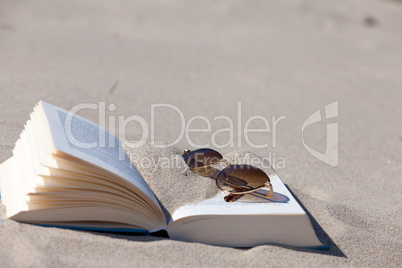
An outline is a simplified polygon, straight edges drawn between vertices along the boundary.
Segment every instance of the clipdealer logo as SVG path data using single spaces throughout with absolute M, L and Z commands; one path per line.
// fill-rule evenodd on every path
M 304 138 L 304 133 L 306 128 L 311 125 L 319 122 L 325 119 L 326 120 L 338 117 L 338 100 L 325 106 L 324 118 L 322 117 L 320 109 L 316 111 L 307 118 L 303 124 L 302 129 L 302 142 L 305 149 L 312 155 L 316 158 L 325 163 L 333 167 L 338 167 L 338 123 L 327 123 L 326 126 L 327 137 L 326 138 L 326 149 L 324 153 L 319 152 L 306 144 Z
M 151 146 L 158 148 L 164 148 L 176 145 L 184 138 L 191 147 L 197 148 L 208 147 L 212 146 L 217 148 L 232 147 L 241 147 L 243 141 L 252 148 L 260 149 L 270 147 L 274 148 L 277 147 L 277 132 L 279 123 L 287 118 L 284 114 L 278 117 L 267 118 L 261 115 L 257 115 L 247 118 L 242 118 L 242 107 L 241 102 L 237 102 L 237 117 L 233 120 L 229 116 L 223 115 L 219 115 L 210 120 L 202 115 L 197 115 L 190 118 L 186 121 L 183 111 L 176 106 L 169 104 L 152 104 L 150 112 L 151 118 L 150 124 L 142 117 L 138 115 L 132 115 L 127 117 L 120 115 L 112 115 L 106 116 L 106 110 L 113 113 L 117 107 L 113 104 L 109 104 L 107 107 L 105 102 L 99 102 L 98 104 L 92 103 L 85 103 L 79 104 L 70 109 L 65 117 L 64 126 L 67 139 L 73 145 L 80 148 L 111 147 L 116 147 L 116 139 L 110 133 L 114 133 L 117 128 L 119 141 L 131 148 L 137 148 L 142 146 L 147 142 L 150 136 Z M 304 148 L 313 156 L 319 160 L 333 167 L 338 166 L 338 123 L 328 123 L 326 126 L 327 135 L 326 140 L 326 149 L 324 153 L 318 151 L 306 144 L 304 134 L 306 129 L 313 124 L 326 120 L 338 117 L 338 100 L 325 106 L 325 112 L 323 117 L 318 109 L 306 119 L 303 124 L 301 130 L 301 137 Z M 155 144 L 155 120 L 157 111 L 162 112 L 166 112 L 166 108 L 176 112 L 180 121 L 180 129 L 179 134 L 176 139 L 165 144 Z M 98 112 L 98 118 L 99 132 L 96 136 L 96 140 L 84 141 L 77 138 L 73 131 L 73 120 L 77 112 L 84 109 L 90 109 Z M 137 124 L 141 129 L 141 138 L 136 142 L 129 142 L 126 138 L 126 129 L 129 123 Z M 204 144 L 195 144 L 190 137 L 190 133 L 211 133 L 210 141 Z M 257 144 L 252 141 L 249 136 L 250 133 L 262 133 L 272 138 L 269 145 L 268 140 L 264 140 L 264 143 Z M 212 124 L 217 120 L 226 121 L 228 127 L 219 129 L 212 131 Z M 226 133 L 228 138 L 227 142 L 222 144 L 217 143 L 216 135 L 222 133 Z M 203 121 L 207 127 L 201 129 L 192 127 L 193 121 Z M 262 124 L 263 128 L 252 128 L 250 124 L 254 121 L 258 121 Z M 120 158 L 124 159 L 125 155 L 124 151 L 120 146 L 119 151 Z M 275 158 L 280 158 L 280 162 L 285 163 L 286 161 L 280 157 L 276 157 L 274 152 L 274 156 L 271 160 L 275 162 Z M 106 131 L 106 120 L 108 123 L 108 131 Z M 237 139 L 234 137 L 237 133 Z

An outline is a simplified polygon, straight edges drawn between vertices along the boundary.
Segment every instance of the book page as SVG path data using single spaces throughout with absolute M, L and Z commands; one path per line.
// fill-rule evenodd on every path
M 153 193 L 136 168 L 131 162 L 129 158 L 126 154 L 122 146 L 122 142 L 112 134 L 95 124 L 75 114 L 69 113 L 65 110 L 44 102 L 40 101 L 48 121 L 54 146 L 58 150 L 105 169 L 123 178 L 134 185 L 149 197 L 157 204 L 158 203 Z
M 308 216 L 300 205 L 283 183 L 270 164 L 263 166 L 258 166 L 269 176 L 274 192 L 273 196 L 268 199 L 269 189 L 263 188 L 255 192 L 244 195 L 234 202 L 228 203 L 223 200 L 227 194 L 219 190 L 213 179 L 195 174 L 189 170 L 188 176 L 177 174 L 177 178 L 170 178 L 171 182 L 166 182 L 169 186 L 174 187 L 174 181 L 181 181 L 180 188 L 175 190 L 175 196 L 180 196 L 181 200 L 185 199 L 189 202 L 177 208 L 178 202 L 173 202 L 169 200 L 165 203 L 170 206 L 175 203 L 176 208 L 171 215 L 169 224 L 166 229 L 171 238 L 183 241 L 198 242 L 220 246 L 243 247 L 251 247 L 268 243 L 272 243 L 295 246 L 317 247 L 323 245 L 318 239 Z M 224 155 L 230 163 L 237 163 L 235 153 Z M 259 156 L 247 152 L 245 153 L 237 153 L 241 160 L 247 155 L 258 158 Z M 201 181 L 206 184 L 193 184 L 196 180 Z M 208 193 L 215 193 L 213 197 L 206 198 Z M 211 177 L 217 174 L 213 172 Z
M 200 202 L 196 204 L 190 204 L 179 208 L 172 216 L 172 221 L 174 221 L 185 217 L 203 215 L 265 215 L 269 214 L 284 215 L 305 214 L 305 212 L 288 190 L 279 177 L 276 175 L 270 177 L 274 191 L 274 195 L 269 199 L 263 197 L 262 195 L 267 194 L 267 190 L 262 189 L 255 193 L 245 195 L 235 202 L 229 203 L 224 201 L 224 197 L 228 194 L 220 191 L 215 197 Z
M 223 198 L 226 194 L 218 189 L 214 178 L 224 166 L 216 166 L 210 177 L 201 176 L 189 170 L 182 158 L 183 149 L 181 150 L 173 147 L 167 148 L 155 148 L 149 145 L 145 145 L 137 150 L 126 149 L 128 153 L 147 183 L 153 191 L 160 202 L 169 223 L 180 218 L 192 215 L 255 214 L 265 214 L 269 213 L 288 214 L 305 214 L 303 210 L 297 202 L 292 196 L 286 187 L 270 165 L 266 162 L 266 167 L 257 166 L 269 175 L 275 194 L 271 199 L 267 199 L 259 195 L 267 196 L 269 190 L 266 188 L 261 189 L 255 194 L 249 194 L 245 195 L 235 202 L 231 203 L 225 202 Z M 232 163 L 239 163 L 239 159 L 244 160 L 248 155 L 250 159 L 256 158 L 262 159 L 262 157 L 249 152 L 236 153 L 228 154 L 223 157 Z M 142 164 L 142 160 L 146 160 L 147 165 Z

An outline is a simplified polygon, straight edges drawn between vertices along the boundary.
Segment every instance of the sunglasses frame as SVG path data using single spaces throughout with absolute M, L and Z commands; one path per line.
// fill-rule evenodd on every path
M 223 169 L 218 175 L 215 179 L 217 187 L 222 191 L 229 194 L 230 195 L 242 196 L 246 194 L 254 193 L 260 189 L 267 187 L 269 188 L 269 193 L 268 195 L 264 195 L 258 194 L 266 198 L 271 198 L 274 192 L 273 189 L 269 176 L 267 174 L 267 181 L 264 185 L 254 189 L 246 191 L 233 193 L 222 189 L 217 183 L 217 179 L 221 173 L 225 171 L 228 168 L 232 166 L 232 164 L 226 160 L 222 158 L 221 160 L 214 163 L 202 166 L 201 167 L 189 168 L 191 171 L 199 169 L 214 166 L 223 163 L 227 164 L 228 166 Z M 189 153 L 193 153 L 200 150 L 208 149 L 216 152 L 218 152 L 214 150 L 209 148 L 203 148 L 193 151 L 188 150 L 190 149 L 185 149 L 183 155 L 182 153 L 182 157 L 189 154 Z M 236 200 L 240 198 L 239 196 Z

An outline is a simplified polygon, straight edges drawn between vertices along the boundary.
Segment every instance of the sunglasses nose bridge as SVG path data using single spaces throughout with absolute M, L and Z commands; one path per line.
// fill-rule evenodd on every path
M 224 159 L 223 159 L 218 162 L 222 162 L 228 165 L 229 166 L 233 165 L 231 163 Z

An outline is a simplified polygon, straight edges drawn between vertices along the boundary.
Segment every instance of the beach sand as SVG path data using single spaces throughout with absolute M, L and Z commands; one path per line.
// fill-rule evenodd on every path
M 81 103 L 106 103 L 106 118 L 112 117 L 119 123 L 119 116 L 141 116 L 150 128 L 152 119 L 151 104 L 171 104 L 182 112 L 187 123 L 194 116 L 203 116 L 211 121 L 211 132 L 192 133 L 160 154 L 181 153 L 185 148 L 194 149 L 192 143 L 208 145 L 227 155 L 248 151 L 264 157 L 271 157 L 271 163 L 283 181 L 308 211 L 318 236 L 329 244 L 330 250 L 310 250 L 272 245 L 266 245 L 248 249 L 225 248 L 152 237 L 115 235 L 37 227 L 8 220 L 0 223 L 0 267 L 37 266 L 91 267 L 96 266 L 212 266 L 228 267 L 251 266 L 401 266 L 401 248 L 402 101 L 402 4 L 398 1 L 296 1 L 221 1 L 211 2 L 189 1 L 163 1 L 150 3 L 146 1 L 65 1 L 56 2 L 40 1 L 3 1 L 0 13 L 0 163 L 12 156 L 12 150 L 34 105 L 41 99 L 68 110 Z M 303 144 L 302 127 L 306 119 L 320 109 L 324 119 L 304 129 L 304 145 L 325 153 L 327 124 L 338 124 L 339 149 L 338 165 L 333 167 L 321 161 L 308 152 Z M 154 138 L 169 144 L 180 136 L 181 123 L 179 114 L 173 109 L 159 107 L 155 111 Z M 249 142 L 245 139 L 243 130 L 248 119 L 256 115 L 266 117 L 271 127 L 269 133 L 251 133 Z M 143 132 L 139 122 L 132 122 L 114 133 L 127 140 L 140 140 Z M 229 127 L 226 120 L 214 120 L 218 115 L 232 118 L 235 132 L 232 138 L 227 132 L 216 135 L 216 144 L 229 144 L 218 149 L 211 142 L 213 131 Z M 324 106 L 338 101 L 338 117 L 325 119 Z M 79 114 L 99 124 L 98 110 L 84 109 Z M 137 149 L 140 155 L 155 154 L 149 146 Z M 191 124 L 192 128 L 206 128 L 206 123 L 199 120 Z M 267 148 L 256 148 L 250 144 L 268 144 Z M 249 126 L 261 128 L 261 120 Z M 283 116 L 273 131 L 273 122 Z M 1 206 L 1 218 L 5 208 Z

